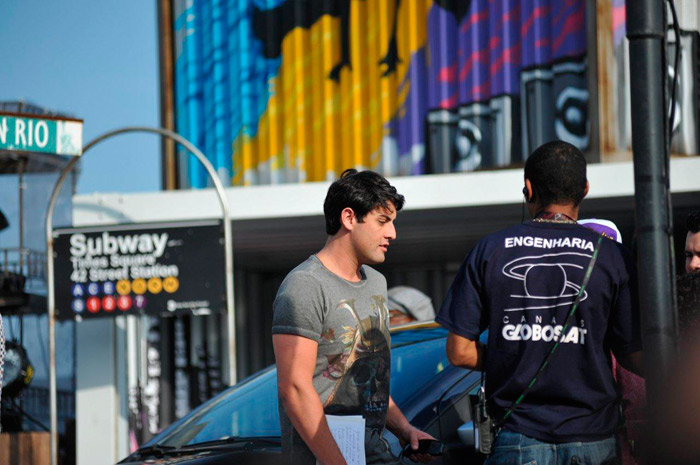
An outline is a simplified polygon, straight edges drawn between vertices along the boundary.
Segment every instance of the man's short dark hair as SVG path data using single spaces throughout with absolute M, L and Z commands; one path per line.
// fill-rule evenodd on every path
M 686 227 L 688 231 L 694 234 L 700 232 L 700 210 L 697 210 L 690 213 L 686 218 Z
M 324 211 L 327 235 L 334 235 L 339 231 L 341 224 L 341 212 L 346 208 L 351 208 L 361 223 L 365 216 L 374 209 L 378 207 L 388 208 L 390 201 L 397 212 L 401 210 L 404 204 L 404 196 L 397 193 L 397 190 L 384 177 L 377 173 L 369 170 L 359 172 L 354 169 L 347 169 L 341 175 L 329 188 L 324 204 Z
M 525 178 L 530 180 L 535 200 L 544 206 L 555 204 L 562 205 L 572 203 L 577 207 L 585 197 L 586 177 L 586 161 L 584 156 L 578 148 L 566 142 L 557 140 L 546 143 L 535 150 L 528 158 L 525 165 Z
M 685 336 L 698 337 L 700 329 L 700 273 L 688 273 L 677 278 L 678 312 L 680 333 L 683 339 Z

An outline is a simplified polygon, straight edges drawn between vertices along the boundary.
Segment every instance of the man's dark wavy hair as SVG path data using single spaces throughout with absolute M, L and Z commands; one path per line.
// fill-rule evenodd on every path
M 700 232 L 700 210 L 696 210 L 688 214 L 686 218 L 686 227 L 688 231 L 694 234 Z
M 390 201 L 397 212 L 401 210 L 404 204 L 404 196 L 397 193 L 397 190 L 384 177 L 377 173 L 369 170 L 359 172 L 354 169 L 347 169 L 341 175 L 329 188 L 324 204 L 324 211 L 327 235 L 335 235 L 340 229 L 341 223 L 340 219 L 342 210 L 346 208 L 351 208 L 357 217 L 359 222 L 363 222 L 364 217 L 375 208 L 380 207 L 387 208 Z
M 526 179 L 529 179 L 532 185 L 534 200 L 539 201 L 541 205 L 564 204 L 572 203 L 577 207 L 584 198 L 586 182 L 586 159 L 580 150 L 567 142 L 557 140 L 546 143 L 535 150 L 526 161 L 524 174 Z

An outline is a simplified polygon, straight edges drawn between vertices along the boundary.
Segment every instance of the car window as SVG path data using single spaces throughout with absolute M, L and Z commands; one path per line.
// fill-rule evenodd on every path
M 391 395 L 395 402 L 402 407 L 406 401 L 424 385 L 436 375 L 442 372 L 449 364 L 445 350 L 446 338 L 441 338 L 408 345 L 395 347 L 392 352 Z M 391 341 L 395 343 L 395 337 Z
M 176 447 L 232 437 L 280 436 L 276 370 L 272 368 L 266 370 L 206 403 L 149 443 L 154 443 Z M 405 331 L 392 335 L 392 359 L 391 394 L 396 403 L 400 406 L 432 378 L 449 366 L 445 353 L 445 331 L 441 329 L 429 329 L 418 331 Z
M 280 430 L 278 408 L 277 385 L 276 370 L 270 369 L 246 383 L 222 394 L 194 413 L 176 429 L 170 432 L 160 439 L 156 438 L 158 444 L 177 447 L 181 446 L 231 437 L 245 437 L 280 436 Z

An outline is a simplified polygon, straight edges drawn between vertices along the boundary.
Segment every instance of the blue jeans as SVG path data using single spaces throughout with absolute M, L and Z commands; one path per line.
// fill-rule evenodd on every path
M 603 440 L 591 442 L 576 442 L 556 444 L 547 443 L 533 439 L 518 433 L 503 430 L 498 434 L 493 451 L 484 465 L 612 465 L 618 463 L 616 451 L 616 441 L 614 436 Z

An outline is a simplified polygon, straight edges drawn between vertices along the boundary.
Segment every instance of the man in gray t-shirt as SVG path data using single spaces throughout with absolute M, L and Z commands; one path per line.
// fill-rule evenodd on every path
M 382 437 L 385 425 L 401 440 L 417 448 L 418 440 L 432 437 L 411 426 L 390 397 L 390 353 L 389 316 L 386 300 L 386 279 L 367 265 L 382 263 L 389 244 L 397 236 L 393 222 L 405 199 L 381 175 L 368 171 L 347 170 L 330 187 L 324 205 L 328 238 L 324 247 L 290 272 L 280 287 L 274 305 L 272 334 L 277 366 L 283 451 L 293 464 L 346 464 L 331 434 L 324 414 L 341 415 L 362 415 L 365 420 L 365 451 L 367 464 L 398 464 Z M 417 455 L 414 459 L 427 462 L 431 457 Z

